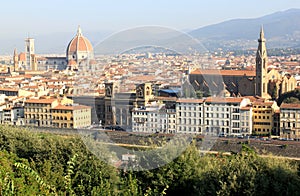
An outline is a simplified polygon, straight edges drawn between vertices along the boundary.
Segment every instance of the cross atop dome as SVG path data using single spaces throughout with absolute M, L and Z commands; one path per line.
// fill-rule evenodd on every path
M 82 31 L 80 25 L 78 25 L 77 34 L 77 36 L 82 36 Z

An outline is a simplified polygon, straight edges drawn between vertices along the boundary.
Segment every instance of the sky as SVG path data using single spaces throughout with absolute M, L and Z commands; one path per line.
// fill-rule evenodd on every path
M 77 26 L 80 25 L 84 31 L 100 31 L 115 32 L 140 26 L 155 25 L 186 31 L 236 18 L 255 18 L 279 11 L 283 11 L 292 8 L 300 8 L 300 0 L 197 0 L 108 0 L 104 1 L 100 0 L 25 0 L 10 0 L 1 2 L 0 11 L 1 22 L 0 41 L 4 39 L 8 40 L 18 37 L 49 35 L 62 32 L 72 32 L 76 33 Z
M 79 24 L 87 31 L 102 30 L 117 31 L 138 26 L 151 25 L 156 25 L 170 27 L 180 30 L 193 29 L 211 24 L 218 23 L 229 19 L 240 18 L 251 18 L 273 13 L 273 12 L 286 10 L 292 8 L 300 8 L 300 0 L 204 0 L 108 0 L 104 1 L 100 0 L 39 0 L 26 0 L 22 1 L 16 0 L 2 1 L 0 15 L 2 23 L 0 36 L 12 36 L 25 34 L 50 34 L 56 32 L 65 32 L 74 31 Z

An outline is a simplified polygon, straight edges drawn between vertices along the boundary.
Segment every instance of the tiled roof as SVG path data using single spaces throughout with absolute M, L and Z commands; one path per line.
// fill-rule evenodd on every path
M 180 103 L 202 103 L 205 101 L 202 99 L 179 99 L 175 102 Z
M 279 107 L 282 109 L 300 109 L 300 104 L 292 104 L 284 103 Z
M 271 106 L 275 103 L 273 102 L 264 102 L 256 101 L 252 103 L 254 104 L 252 105 L 258 105 L 267 106 Z
M 225 98 L 215 97 L 209 97 L 207 98 L 206 98 L 205 102 L 216 103 L 238 103 L 243 102 L 241 101 L 245 98 L 241 97 L 236 98 L 234 97 Z
M 5 91 L 18 92 L 18 89 L 6 88 L 0 88 L 0 91 Z
M 54 98 L 50 99 L 30 99 L 25 101 L 25 103 L 39 103 L 46 104 L 50 104 L 57 100 L 58 99 L 52 99 Z
M 59 105 L 54 108 L 52 109 L 57 110 L 77 110 L 84 109 L 88 109 L 92 108 L 90 106 L 80 105 Z
M 215 70 L 203 70 L 197 69 L 191 73 L 191 75 L 195 75 L 199 74 L 204 75 L 214 75 L 231 76 L 242 76 L 246 75 L 247 76 L 256 76 L 256 75 L 255 71 L 251 70 Z

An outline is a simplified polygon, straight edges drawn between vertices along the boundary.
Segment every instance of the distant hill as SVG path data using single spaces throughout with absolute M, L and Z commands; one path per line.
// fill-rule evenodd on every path
M 260 29 L 263 24 L 267 41 L 267 48 L 283 48 L 287 47 L 300 48 L 300 9 L 291 9 L 284 11 L 278 12 L 258 18 L 246 19 L 235 19 L 193 30 L 189 32 L 191 36 L 199 40 L 203 45 L 195 46 L 196 41 L 192 41 L 187 36 L 182 34 L 171 29 L 167 29 L 155 27 L 135 28 L 112 34 L 113 32 L 100 30 L 95 32 L 89 32 L 83 31 L 83 34 L 91 41 L 93 46 L 97 48 L 95 52 L 103 53 L 103 51 L 107 53 L 115 52 L 116 47 L 127 49 L 132 49 L 129 47 L 142 45 L 145 43 L 162 46 L 166 46 L 181 51 L 183 42 L 186 49 L 188 45 L 201 51 L 206 51 L 206 49 L 213 50 L 220 48 L 231 50 L 247 49 L 256 48 Z M 35 36 L 36 53 L 40 54 L 47 53 L 64 53 L 69 42 L 77 32 L 62 32 L 60 33 L 54 33 L 47 35 L 39 35 Z M 8 54 L 12 55 L 14 48 L 18 48 L 19 53 L 24 50 L 24 37 L 19 38 L 0 38 L 0 54 Z M 169 32 L 166 30 L 172 30 Z
M 272 14 L 257 18 L 247 19 L 235 19 L 197 29 L 190 32 L 190 36 L 191 35 L 199 40 L 209 49 L 215 49 L 219 47 L 227 49 L 245 49 L 253 47 L 257 45 L 256 41 L 259 35 L 260 27 L 263 25 L 268 46 L 273 48 L 278 47 L 300 47 L 300 9 L 291 9 L 285 11 L 277 12 Z

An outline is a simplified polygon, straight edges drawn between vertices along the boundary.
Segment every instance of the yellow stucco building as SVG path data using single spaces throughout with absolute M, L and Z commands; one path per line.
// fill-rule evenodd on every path
M 53 127 L 60 128 L 82 128 L 87 127 L 91 125 L 91 107 L 87 106 L 79 105 L 59 105 L 52 109 L 52 118 L 53 116 L 52 123 Z
M 279 110 L 279 108 L 276 102 L 274 101 L 266 101 L 260 102 L 262 101 L 255 101 L 257 102 L 253 102 L 253 107 L 252 105 L 253 111 L 253 133 L 259 135 L 267 135 L 271 134 L 275 126 L 274 125 L 274 116 L 275 112 Z
M 73 100 L 63 97 L 65 98 L 54 98 L 34 99 L 30 99 L 25 101 L 24 114 L 25 120 L 25 124 L 29 126 L 51 127 L 62 128 L 79 128 L 86 127 L 91 125 L 91 107 L 82 105 L 74 105 Z

